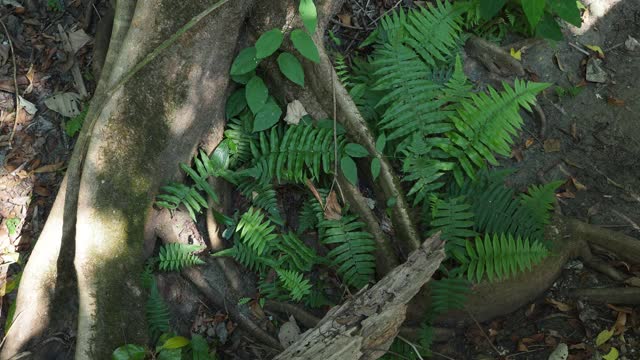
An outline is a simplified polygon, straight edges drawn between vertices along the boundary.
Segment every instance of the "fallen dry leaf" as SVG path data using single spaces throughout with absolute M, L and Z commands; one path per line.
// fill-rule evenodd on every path
M 29 82 L 29 84 L 28 86 L 23 93 L 24 94 L 28 94 L 32 92 L 33 90 L 34 84 L 34 80 L 35 70 L 33 64 L 31 64 L 29 69 L 25 77 L 26 77 Z
M 45 197 L 50 196 L 50 191 L 45 187 L 40 186 L 36 186 L 33 190 L 36 194 Z
M 565 72 L 566 70 L 560 59 L 560 58 L 558 55 L 558 53 L 555 53 L 554 56 L 554 61 L 560 71 Z
M 616 321 L 613 326 L 614 334 L 615 335 L 620 335 L 624 333 L 626 329 L 627 315 L 627 314 L 623 312 L 619 312 Z
M 65 162 L 59 162 L 57 163 L 51 164 L 40 167 L 33 171 L 33 173 L 44 173 L 53 172 L 57 171 L 63 167 L 64 163 Z
M 573 350 L 583 350 L 587 349 L 587 345 L 586 344 L 581 342 L 581 343 L 571 345 L 569 348 Z
M 548 139 L 544 141 L 543 146 L 544 150 L 546 153 L 557 152 L 561 151 L 561 144 L 559 139 Z
M 511 158 L 513 158 L 518 162 L 524 161 L 523 160 L 523 154 L 521 150 L 517 148 L 513 148 L 511 154 Z
M 587 187 L 583 184 L 578 181 L 575 177 L 571 177 L 571 180 L 576 189 L 576 190 L 580 191 L 587 190 Z
M 572 199 L 576 197 L 576 195 L 572 192 L 567 190 L 567 191 L 562 192 L 555 195 L 559 198 L 567 198 Z
M 570 126 L 570 133 L 572 137 L 573 140 L 577 142 L 579 139 L 577 132 L 577 125 L 575 121 L 573 121 Z
M 618 306 L 611 304 L 607 304 L 607 307 L 617 312 L 623 312 L 621 313 L 631 314 L 633 313 L 633 309 L 630 307 L 624 307 Z
M 610 105 L 617 106 L 623 106 L 625 105 L 625 101 L 624 100 L 612 97 L 608 97 L 607 99 L 607 103 Z
M 337 220 L 341 219 L 341 207 L 338 202 L 337 197 L 335 190 L 332 190 L 327 197 L 324 211 L 324 215 L 325 219 L 330 220 Z
M 64 93 L 60 93 L 52 96 L 44 100 L 45 105 L 51 110 L 61 114 L 66 117 L 73 117 L 80 114 L 80 105 L 81 97 L 79 94 L 71 92 Z
M 625 284 L 636 287 L 640 287 L 640 277 L 632 277 L 625 280 Z
M 527 149 L 534 144 L 534 139 L 532 138 L 528 138 L 525 142 L 525 149 Z
M 339 14 L 337 15 L 341 23 L 348 26 L 352 26 L 351 16 L 348 14 Z
M 300 101 L 296 99 L 291 102 L 287 105 L 287 112 L 284 121 L 288 124 L 292 125 L 296 125 L 300 122 L 301 118 L 308 114 L 303 105 Z
M 312 193 L 313 195 L 322 207 L 324 207 L 324 203 L 321 197 L 313 183 L 308 179 L 306 179 L 306 184 Z
M 556 300 L 551 298 L 545 298 L 546 302 L 552 305 L 562 312 L 567 312 L 571 310 L 572 308 L 571 306 L 567 304 Z

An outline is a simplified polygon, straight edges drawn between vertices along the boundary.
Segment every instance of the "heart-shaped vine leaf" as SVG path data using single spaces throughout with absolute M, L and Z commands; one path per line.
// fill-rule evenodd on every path
M 311 37 L 311 36 L 302 30 L 297 29 L 292 31 L 291 35 L 291 39 L 293 43 L 295 48 L 306 58 L 316 63 L 320 63 L 319 53 L 316 46 Z
M 271 55 L 281 46 L 283 39 L 283 34 L 281 30 L 277 29 L 273 29 L 262 34 L 255 44 L 256 50 L 256 57 L 259 59 L 265 58 Z
M 297 58 L 293 55 L 289 53 L 285 52 L 278 56 L 277 62 L 280 70 L 288 79 L 297 84 L 304 87 L 304 72 L 301 64 Z

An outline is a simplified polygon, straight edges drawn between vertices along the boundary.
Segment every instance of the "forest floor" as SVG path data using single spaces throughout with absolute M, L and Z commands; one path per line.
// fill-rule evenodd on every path
M 524 189 L 530 184 L 559 180 L 567 182 L 558 196 L 558 212 L 640 238 L 640 44 L 633 50 L 625 43 L 630 36 L 640 40 L 640 1 L 592 0 L 591 12 L 586 12 L 582 29 L 566 28 L 564 41 L 527 43 L 522 52 L 522 63 L 531 79 L 555 84 L 538 99 L 546 116 L 544 133 L 533 117 L 526 117 L 525 129 L 517 139 L 512 158 L 501 160 L 505 167 L 515 169 L 510 181 L 515 188 Z M 70 0 L 61 8 L 47 6 L 59 2 L 28 0 L 19 6 L 0 6 L 0 20 L 7 29 L 0 28 L 0 162 L 0 318 L 3 325 L 16 293 L 15 289 L 26 255 L 41 231 L 63 175 L 75 139 L 65 128 L 70 119 L 44 103 L 55 94 L 92 92 L 95 82 L 91 70 L 93 39 L 103 1 Z M 453 359 L 545 359 L 561 343 L 568 344 L 571 360 L 597 358 L 596 337 L 602 330 L 616 328 L 616 336 L 598 351 L 606 353 L 609 344 L 621 351 L 620 359 L 640 359 L 640 307 L 616 306 L 575 301 L 570 295 L 573 288 L 608 287 L 621 285 L 575 261 L 569 263 L 562 275 L 548 292 L 525 308 L 489 322 L 460 329 L 460 336 L 434 346 L 437 352 Z M 344 10 L 332 23 L 331 30 L 342 42 L 341 50 L 350 56 L 357 56 L 357 47 L 383 13 L 397 6 L 411 5 L 412 1 L 366 0 L 347 0 Z M 601 252 L 594 252 L 623 272 L 636 276 L 635 286 L 640 286 L 640 270 Z M 470 67 L 469 76 L 482 86 L 488 75 L 478 67 Z M 16 67 L 17 87 L 22 98 L 15 127 L 14 63 Z M 213 317 L 203 332 L 217 334 L 215 324 L 225 323 Z M 59 26 L 69 35 L 72 51 L 66 50 Z M 589 66 L 589 80 L 595 63 L 595 79 L 602 82 L 587 81 L 586 74 Z M 199 314 L 197 319 L 184 319 L 194 326 L 204 321 Z M 600 46 L 603 56 L 589 49 L 590 45 Z M 14 61 L 7 36 L 11 38 L 16 57 Z M 63 104 L 71 106 L 75 100 L 64 98 Z M 11 4 L 20 5 L 20 1 L 4 1 Z

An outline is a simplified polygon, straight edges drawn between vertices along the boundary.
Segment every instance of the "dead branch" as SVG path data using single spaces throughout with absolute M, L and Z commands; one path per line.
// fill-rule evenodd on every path
M 345 303 L 330 310 L 317 326 L 303 334 L 301 338 L 275 359 L 316 359 L 320 360 L 341 359 L 376 359 L 383 355 L 399 332 L 400 326 L 404 321 L 408 302 L 412 299 L 437 269 L 444 258 L 444 244 L 440 239 L 438 234 L 424 241 L 419 249 L 413 252 L 405 263 L 396 268 L 368 290 L 363 290 Z

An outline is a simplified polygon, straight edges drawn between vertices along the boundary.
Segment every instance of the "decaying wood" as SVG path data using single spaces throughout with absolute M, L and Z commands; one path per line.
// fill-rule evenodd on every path
M 408 302 L 412 299 L 438 268 L 445 256 L 444 245 L 438 234 L 426 240 L 419 249 L 413 252 L 404 264 L 397 267 L 370 289 L 363 290 L 345 303 L 330 310 L 317 326 L 303 334 L 301 338 L 279 355 L 276 359 L 336 360 L 341 359 L 376 359 L 384 355 L 399 331 L 400 326 L 404 322 Z

